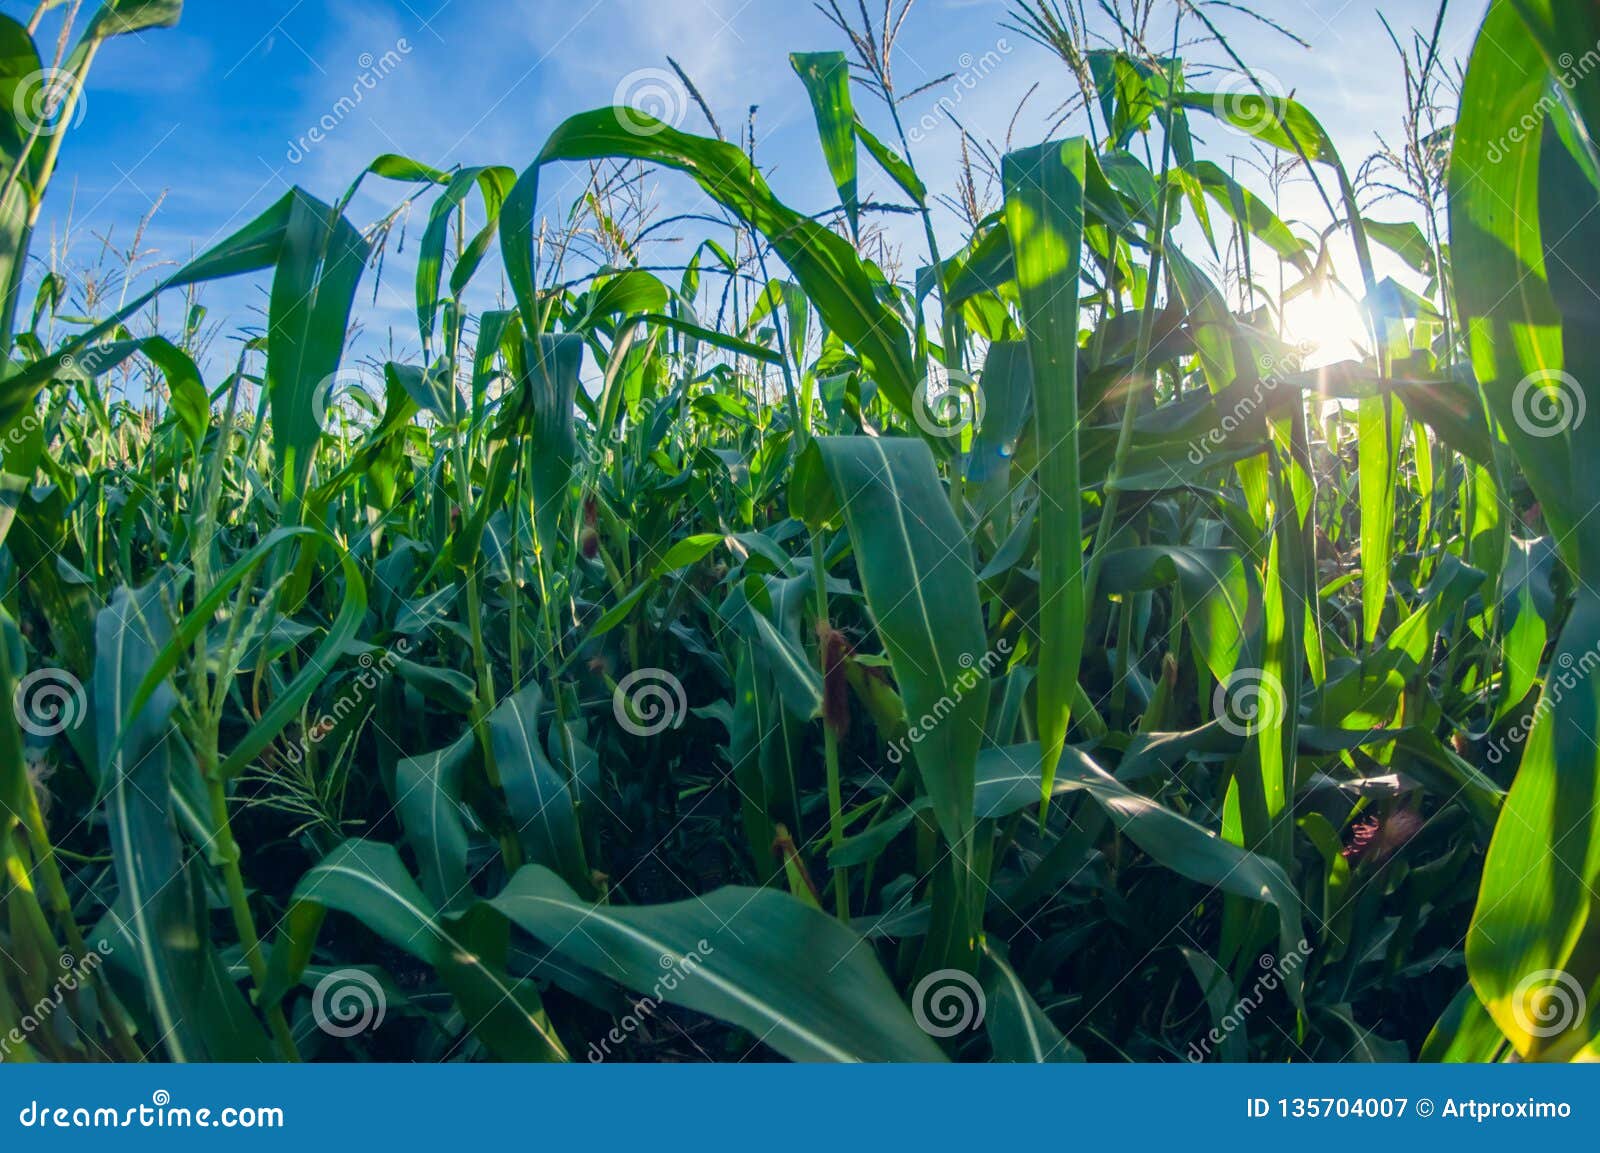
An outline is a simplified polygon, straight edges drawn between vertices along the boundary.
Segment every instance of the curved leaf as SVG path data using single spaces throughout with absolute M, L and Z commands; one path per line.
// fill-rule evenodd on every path
M 518 870 L 501 894 L 488 903 L 559 956 L 573 960 L 638 992 L 690 1008 L 743 1027 L 759 1040 L 796 1061 L 940 1061 L 943 1055 L 912 1019 L 874 958 L 871 947 L 834 919 L 778 890 L 728 887 L 682 903 L 640 907 L 592 905 L 580 900 L 555 874 L 537 865 Z

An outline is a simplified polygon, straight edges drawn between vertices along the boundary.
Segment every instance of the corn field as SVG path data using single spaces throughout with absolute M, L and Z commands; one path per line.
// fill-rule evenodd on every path
M 104 0 L 0 20 L 0 721 L 0 1059 L 6 1061 L 1572 1061 L 1600 1057 L 1600 680 L 1600 435 L 1586 392 L 1600 377 L 1600 6 L 1563 0 L 1490 0 L 1469 58 L 1445 59 L 1437 22 L 1389 32 L 1407 96 L 1373 157 L 1342 158 L 1307 97 L 1272 90 L 1237 47 L 1241 34 L 1290 36 L 1269 17 L 1207 0 L 1009 0 L 1002 27 L 1052 60 L 1038 102 L 1060 104 L 1033 142 L 966 140 L 957 172 L 918 166 L 918 99 L 891 70 L 911 0 L 818 5 L 834 49 L 790 56 L 836 202 L 808 214 L 773 192 L 752 125 L 722 125 L 684 71 L 685 124 L 627 105 L 575 112 L 512 167 L 381 154 L 345 189 L 295 189 L 233 233 L 123 293 L 86 294 L 40 244 L 41 215 L 94 63 L 180 22 L 182 0 Z M 356 317 L 400 250 L 416 265 L 410 353 L 376 351 Z M 1355 303 L 1359 356 L 1318 365 L 1286 317 L 1299 300 Z M 653 263 L 648 188 L 694 197 L 679 263 Z M 202 293 L 230 277 L 261 285 L 262 316 L 216 337 Z M 881 238 L 890 216 L 926 242 L 894 261 Z M 1318 220 L 1283 211 L 1286 180 L 1314 196 Z M 356 192 L 381 190 L 392 211 L 360 219 Z

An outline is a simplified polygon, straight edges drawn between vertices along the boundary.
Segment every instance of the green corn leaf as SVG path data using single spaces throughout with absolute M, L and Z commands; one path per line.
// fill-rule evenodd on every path
M 537 682 L 531 682 L 507 698 L 489 715 L 488 725 L 496 765 L 518 839 L 528 860 L 553 868 L 566 877 L 568 883 L 582 891 L 593 891 L 570 790 L 546 755 L 540 737 L 540 717 L 545 697 Z
M 468 834 L 460 809 L 463 767 L 474 746 L 470 736 L 459 739 L 443 749 L 397 761 L 395 775 L 398 814 L 415 853 L 424 891 L 437 908 L 449 908 L 471 898 L 467 870 Z
M 645 313 L 638 318 L 645 323 L 665 327 L 716 347 L 745 356 L 767 364 L 780 365 L 784 362 L 782 353 L 766 347 L 712 330 L 677 317 L 654 313 Z
M 1267 204 L 1241 185 L 1213 161 L 1198 160 L 1186 168 L 1197 178 L 1199 184 L 1236 223 L 1263 242 L 1283 259 L 1308 275 L 1313 271 L 1309 245 L 1297 238 Z
M 995 942 L 986 943 L 984 960 L 985 1024 L 997 1061 L 1040 1063 L 1082 1062 L 1083 1053 L 1072 1045 L 1039 1006 L 1009 963 L 1002 946 Z
M 1364 638 L 1369 645 L 1375 641 L 1382 623 L 1383 608 L 1391 601 L 1389 578 L 1394 541 L 1395 508 L 1398 480 L 1398 464 L 1404 427 L 1388 398 L 1368 398 L 1358 402 L 1359 445 L 1358 449 Z
M 297 190 L 292 193 L 269 304 L 267 343 L 267 389 L 271 407 L 275 457 L 282 471 L 280 497 L 289 508 L 297 507 L 306 489 L 325 408 L 337 386 L 336 375 L 343 351 L 352 303 L 370 248 L 361 234 L 331 207 Z
M 811 102 L 823 151 L 853 235 L 859 239 L 859 202 L 857 186 L 856 121 L 850 90 L 850 76 L 847 58 L 843 52 L 791 53 L 789 62 L 804 84 Z
M 858 118 L 855 123 L 856 136 L 869 153 L 913 201 L 919 207 L 926 207 L 927 189 L 914 170 L 898 152 L 886 144 L 869 130 Z
M 859 437 L 818 437 L 799 466 L 797 513 L 808 498 L 817 502 L 801 514 L 815 526 L 842 518 L 850 535 L 868 605 L 891 662 L 907 714 L 923 731 L 912 752 L 941 830 L 952 846 L 965 846 L 973 821 L 974 767 L 988 705 L 989 657 L 973 574 L 962 533 L 939 479 L 931 452 L 921 440 Z
M 1557 640 L 1517 774 L 1495 827 L 1466 949 L 1472 986 L 1500 1030 L 1523 1058 L 1567 1059 L 1596 1049 L 1600 1026 L 1590 1008 L 1600 972 L 1586 939 L 1595 914 L 1594 884 L 1600 879 L 1600 823 L 1596 819 L 1600 764 L 1592 737 L 1600 702 L 1594 669 L 1600 645 L 1600 602 L 1588 581 L 1600 568 L 1600 533 L 1590 515 L 1599 486 L 1596 422 L 1579 416 L 1600 364 L 1591 340 L 1597 313 L 1584 282 L 1593 276 L 1598 193 L 1558 121 L 1569 114 L 1565 105 L 1538 102 L 1552 82 L 1541 46 L 1556 27 L 1582 35 L 1593 13 L 1538 2 L 1492 4 L 1469 64 L 1452 171 L 1451 229 L 1463 314 L 1471 334 L 1474 364 L 1486 397 L 1579 578 L 1571 611 Z M 1562 421 L 1550 429 L 1531 400 L 1530 386 L 1554 391 Z M 1520 116 L 1530 108 L 1550 110 L 1537 132 L 1522 131 Z
M 166 290 L 247 273 L 272 266 L 279 257 L 295 206 L 305 195 L 294 189 L 245 227 L 196 258 L 154 288 L 121 306 L 117 311 L 82 334 L 64 343 L 58 350 L 21 368 L 11 365 L 5 375 L 0 377 L 0 430 L 9 431 L 34 400 L 42 384 L 72 367 L 76 358 L 92 358 L 96 347 L 106 336 L 117 331 L 123 321 L 141 310 Z
M 1039 529 L 1040 608 L 1036 723 L 1040 737 L 1043 808 L 1047 807 L 1052 775 L 1066 739 L 1084 641 L 1086 607 L 1083 571 L 1083 538 L 1079 466 L 1077 359 L 1078 298 L 1084 219 L 1085 144 L 1080 138 L 1012 153 L 1003 160 L 1007 230 L 1011 240 L 1032 371 L 1038 482 L 1041 493 Z
M 737 1025 L 791 1059 L 805 1061 L 939 1061 L 940 1051 L 912 1019 L 867 946 L 848 928 L 787 894 L 770 889 L 723 888 L 696 899 L 668 905 L 629 907 L 588 904 L 546 868 L 527 866 L 488 904 L 558 954 L 658 1001 L 669 1001 Z
M 165 377 L 171 404 L 190 443 L 197 448 L 201 445 L 210 422 L 210 401 L 198 369 L 190 355 L 163 337 L 155 336 L 142 341 L 141 351 L 161 369 Z
M 355 839 L 343 842 L 300 879 L 273 953 L 281 989 L 298 982 L 328 909 L 355 917 L 392 946 L 439 970 L 455 992 L 469 1020 L 483 1030 L 480 1036 L 510 1060 L 567 1060 L 567 1054 L 543 1013 L 532 983 L 511 977 L 497 964 L 492 949 L 483 953 L 471 947 L 469 941 L 483 941 L 484 930 L 475 917 L 459 932 L 445 923 L 405 869 L 395 849 L 390 845 Z
M 107 0 L 97 12 L 86 34 L 86 39 L 101 39 L 116 35 L 133 33 L 152 28 L 174 26 L 180 21 L 184 0 Z
M 1436 272 L 1434 254 L 1426 236 L 1419 225 L 1412 221 L 1383 222 L 1366 219 L 1363 226 L 1371 239 L 1397 255 L 1416 272 L 1431 278 Z
M 1433 1063 L 1488 1063 L 1496 1061 L 1506 1045 L 1506 1039 L 1469 984 L 1454 998 L 1431 1030 L 1418 1056 L 1418 1061 Z
M 607 108 L 572 116 L 550 135 L 536 165 L 524 172 L 501 214 L 500 231 L 507 273 L 526 316 L 534 301 L 531 246 L 538 166 L 549 162 L 628 157 L 673 168 L 694 177 L 707 194 L 765 236 L 805 290 L 828 326 L 863 358 L 887 398 L 901 411 L 909 414 L 917 381 L 905 325 L 879 298 L 874 281 L 848 241 L 781 203 L 739 148 L 721 141 L 688 135 L 632 110 Z
M 417 313 L 424 354 L 431 350 L 449 227 L 457 209 L 477 186 L 480 190 L 487 221 L 482 229 L 466 246 L 452 273 L 451 290 L 458 295 L 482 258 L 506 196 L 514 182 L 515 172 L 505 167 L 471 167 L 456 172 L 443 193 L 434 201 L 419 249 L 416 283 Z
M 1194 822 L 1129 789 L 1082 752 L 1068 746 L 1052 779 L 1061 778 L 1061 788 L 1087 792 L 1122 833 L 1160 864 L 1194 882 L 1274 906 L 1278 918 L 1280 957 L 1301 950 L 1301 903 L 1292 883 L 1279 864 L 1232 844 Z M 985 777 L 999 777 L 1010 771 L 1037 776 L 1038 744 L 1032 743 L 984 750 L 980 759 Z M 1299 1002 L 1301 991 L 1298 981 L 1289 981 L 1290 994 Z
M 1108 592 L 1138 592 L 1177 582 L 1183 596 L 1182 616 L 1213 676 L 1221 681 L 1234 671 L 1249 631 L 1260 610 L 1260 588 L 1253 566 L 1247 566 L 1238 552 L 1230 549 L 1185 548 L 1176 546 L 1147 546 L 1108 553 L 1100 574 L 1101 587 Z
M 632 270 L 602 278 L 591 288 L 583 318 L 573 323 L 573 328 L 580 330 L 589 329 L 602 320 L 611 317 L 658 313 L 667 307 L 671 296 L 667 286 L 652 274 L 641 270 Z
M 1291 99 L 1257 92 L 1244 77 L 1240 77 L 1234 90 L 1215 93 L 1179 92 L 1175 94 L 1176 103 L 1184 107 L 1209 113 L 1236 129 L 1282 151 L 1296 154 L 1302 152 L 1312 162 L 1337 163 L 1337 153 L 1331 139 L 1315 116 L 1299 102 Z
M 120 588 L 96 620 L 95 700 L 99 747 L 106 751 L 97 769 L 106 795 L 105 805 L 120 896 L 116 925 L 133 945 L 149 1008 L 162 1044 L 174 1061 L 205 1060 L 207 1055 L 197 1026 L 202 1021 L 195 998 L 201 988 L 207 944 L 200 931 L 201 915 L 185 873 L 184 853 L 171 808 L 172 748 L 179 739 L 170 717 L 178 699 L 168 687 L 154 693 L 135 711 L 127 707 L 168 632 L 166 599 L 176 591 L 168 581 L 158 580 L 137 591 Z
M 299 715 L 299 711 L 358 632 L 367 608 L 366 586 L 355 558 L 347 551 L 339 550 L 344 586 L 339 611 L 321 642 L 291 682 L 283 688 L 242 739 L 234 745 L 217 771 L 223 779 L 230 779 L 241 771 L 277 738 L 278 734 Z M 331 540 L 321 537 L 329 547 L 338 548 Z
M 575 399 L 580 386 L 583 345 L 581 337 L 542 335 L 528 345 L 528 396 L 531 407 L 533 466 L 530 474 L 538 547 L 552 557 L 558 545 L 559 528 L 573 501 L 571 490 L 576 453 L 575 420 Z

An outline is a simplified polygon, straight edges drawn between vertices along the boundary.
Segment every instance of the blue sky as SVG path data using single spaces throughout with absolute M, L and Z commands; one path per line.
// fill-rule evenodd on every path
M 191 0 L 179 28 L 120 38 L 103 50 L 90 77 L 82 123 L 69 137 L 35 251 L 42 254 L 71 206 L 79 256 L 87 258 L 98 234 L 126 244 L 138 219 L 166 193 L 146 240 L 166 259 L 179 260 L 246 222 L 296 183 L 331 201 L 376 153 L 398 151 L 439 166 L 496 162 L 522 169 L 557 122 L 573 112 L 612 102 L 620 86 L 649 84 L 669 53 L 689 72 L 726 128 L 743 124 L 748 106 L 758 104 L 758 155 L 780 195 L 805 211 L 820 211 L 836 199 L 818 147 L 803 88 L 787 65 L 789 51 L 843 48 L 840 35 L 804 0 Z M 1352 165 L 1372 148 L 1374 127 L 1393 132 L 1400 114 L 1401 75 L 1376 14 L 1380 6 L 1398 29 L 1432 22 L 1433 0 L 1261 0 L 1259 6 L 1312 44 L 1308 51 L 1217 9 L 1243 57 L 1316 110 Z M 1017 144 L 1041 137 L 1046 113 L 1067 94 L 1067 78 L 1059 63 L 1003 25 L 1007 0 L 917 0 L 894 63 L 903 92 L 990 55 L 999 62 L 960 97 L 959 117 L 976 135 L 1002 138 L 1019 100 L 1035 81 L 1042 83 L 1018 124 Z M 393 325 L 398 347 L 415 347 L 408 325 L 409 276 L 402 256 L 376 304 L 365 304 L 369 333 Z M 949 189 L 960 137 L 953 125 L 939 122 L 916 145 L 917 161 L 934 189 Z M 1446 28 L 1445 55 L 1466 59 L 1482 0 L 1454 0 Z M 245 321 L 259 287 L 236 283 L 206 290 L 214 315 Z M 386 72 L 318 143 L 304 148 L 306 134 L 377 67 Z M 376 219 L 404 194 L 399 186 L 373 181 L 351 208 L 357 225 Z M 667 173 L 656 182 L 669 208 L 692 200 L 683 179 Z M 946 84 L 908 106 L 911 121 L 933 109 Z M 1214 131 L 1211 154 L 1243 150 L 1242 141 Z M 905 229 L 907 268 L 923 262 L 916 234 Z M 33 0 L 0 0 L 0 10 L 25 19 Z M 858 96 L 868 123 L 885 124 L 880 105 Z M 705 131 L 699 112 L 684 107 L 683 128 Z M 553 200 L 565 189 L 553 178 L 545 186 Z

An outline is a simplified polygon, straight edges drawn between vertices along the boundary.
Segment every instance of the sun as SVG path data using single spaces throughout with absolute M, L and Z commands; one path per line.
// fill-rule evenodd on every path
M 1347 294 L 1331 290 L 1304 293 L 1287 304 L 1283 311 L 1285 336 L 1292 342 L 1306 345 L 1309 350 L 1304 367 L 1317 367 L 1350 359 L 1362 359 L 1370 347 L 1371 340 L 1361 309 Z

